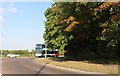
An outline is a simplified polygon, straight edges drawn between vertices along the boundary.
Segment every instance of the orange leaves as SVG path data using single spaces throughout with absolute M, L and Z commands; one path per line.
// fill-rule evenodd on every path
M 66 22 L 68 24 L 72 21 L 76 20 L 75 19 L 75 17 L 71 16 L 69 18 L 61 21 L 61 23 Z
M 111 13 L 112 17 L 111 15 L 111 21 L 117 21 L 120 25 L 120 12 L 115 12 Z
M 80 23 L 76 21 L 73 21 L 64 31 L 70 32 L 74 30 L 73 29 L 76 27 L 74 26 Z
M 70 32 L 71 31 L 72 31 L 75 26 L 72 24 L 70 24 L 64 31 Z
M 59 9 L 59 8 L 55 6 L 51 6 L 53 7 L 51 8 L 53 12 L 60 10 Z
M 111 6 L 113 6 L 117 4 L 118 3 L 112 2 L 106 2 L 104 3 L 99 7 L 101 11 L 102 10 L 109 8 Z
M 102 34 L 106 32 L 107 29 L 103 29 L 102 32 Z
M 97 8 L 93 9 L 96 11 L 97 10 L 104 10 L 112 6 L 118 5 L 120 3 L 118 2 L 105 2 Z
M 74 26 L 80 23 L 77 21 L 75 21 L 75 17 L 71 16 L 69 18 L 62 21 L 60 22 L 62 23 L 64 23 L 68 24 L 67 29 L 66 27 L 64 31 L 71 32 L 69 31 L 74 31 L 72 30 L 76 27 Z
M 75 20 L 75 17 L 71 16 L 67 19 L 73 21 Z
M 119 23 L 119 20 L 118 20 L 120 17 L 120 13 L 116 10 L 113 8 L 117 8 L 119 6 L 120 2 L 112 2 L 108 1 L 110 2 L 105 2 L 101 4 L 101 5 L 94 9 L 93 13 L 95 16 L 99 15 L 99 12 L 103 10 L 107 10 L 106 9 L 110 8 L 109 11 L 110 9 L 110 13 L 111 17 L 110 16 L 111 21 L 118 21 Z M 114 9 L 114 10 L 113 11 L 113 9 Z
M 114 15 L 110 18 L 115 21 L 118 19 L 118 16 Z
M 80 23 L 78 21 L 74 21 L 73 24 L 75 25 Z

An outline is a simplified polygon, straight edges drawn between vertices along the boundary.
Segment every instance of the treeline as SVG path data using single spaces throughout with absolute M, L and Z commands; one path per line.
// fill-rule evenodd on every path
M 55 2 L 52 6 L 45 11 L 45 16 L 47 20 L 45 22 L 45 29 L 44 38 L 46 42 L 47 47 L 52 48 L 56 48 L 66 52 L 65 54 L 67 57 L 76 58 L 83 58 L 96 57 L 115 58 L 119 56 L 120 51 L 118 47 L 120 46 L 118 43 L 120 42 L 120 33 L 119 35 L 120 27 L 120 2 Z
M 4 57 L 6 57 L 8 53 L 9 54 L 16 54 L 21 56 L 22 57 L 30 56 L 34 56 L 35 52 L 35 50 L 32 50 L 32 52 L 28 52 L 28 50 L 1 50 L 0 51 L 2 51 L 3 58 Z

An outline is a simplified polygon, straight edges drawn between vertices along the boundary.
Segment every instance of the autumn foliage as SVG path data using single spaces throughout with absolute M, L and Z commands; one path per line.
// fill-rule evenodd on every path
M 120 27 L 120 3 L 118 2 L 55 2 L 52 7 L 47 9 L 45 12 L 45 16 L 47 19 L 45 22 L 45 29 L 44 38 L 46 42 L 47 47 L 52 48 L 58 48 L 62 51 L 64 51 L 68 54 L 65 54 L 69 57 L 83 58 L 90 57 L 95 57 L 99 56 L 104 57 L 109 57 L 109 58 L 113 57 L 117 57 L 118 53 L 119 53 L 118 46 L 119 46 L 118 43 L 120 40 L 119 34 L 118 33 L 120 30 L 119 25 Z

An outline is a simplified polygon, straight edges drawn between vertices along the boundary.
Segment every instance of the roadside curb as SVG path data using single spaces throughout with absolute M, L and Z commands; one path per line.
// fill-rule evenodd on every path
M 89 72 L 89 71 L 77 70 L 77 69 L 71 69 L 72 68 L 62 67 L 62 66 L 52 65 L 48 63 L 38 63 L 36 60 L 33 60 L 34 62 L 38 64 L 42 64 L 42 65 L 45 65 L 49 67 L 58 68 L 58 69 L 69 70 L 69 71 L 74 71 L 74 72 L 80 73 L 80 74 L 83 73 L 83 74 L 106 74 L 106 73 L 99 73 L 99 72 Z M 46 64 L 47 64 L 47 65 Z

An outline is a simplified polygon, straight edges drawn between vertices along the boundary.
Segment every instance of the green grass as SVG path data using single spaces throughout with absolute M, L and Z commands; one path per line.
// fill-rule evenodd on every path
M 80 61 L 66 60 L 62 60 L 65 58 L 58 58 L 55 57 L 51 58 L 45 58 L 47 59 L 43 58 L 37 58 L 34 60 L 40 63 L 48 63 L 48 64 L 57 66 L 64 67 L 72 69 L 80 70 L 94 72 L 104 73 L 111 74 L 118 74 L 118 65 L 116 64 L 106 64 L 92 63 L 86 60 L 87 61 Z

